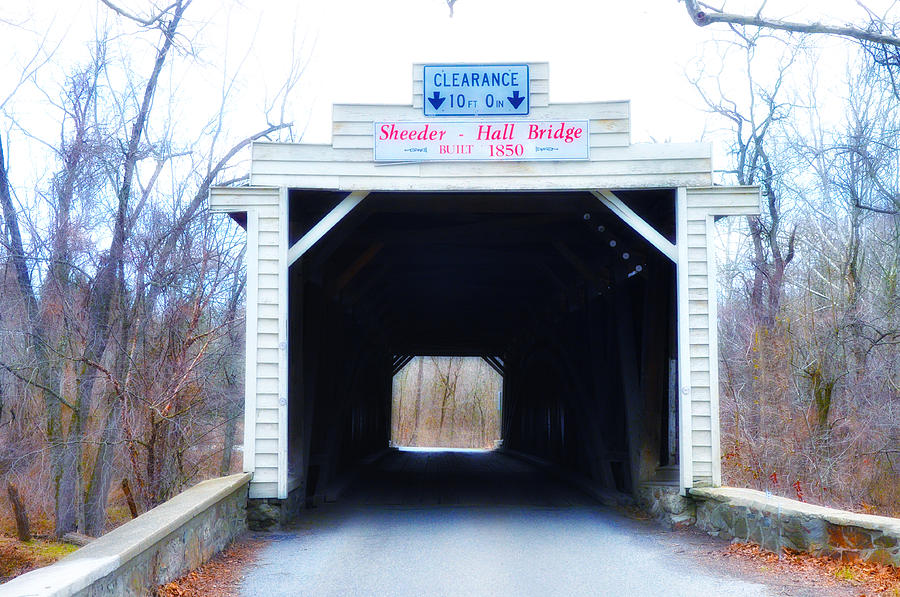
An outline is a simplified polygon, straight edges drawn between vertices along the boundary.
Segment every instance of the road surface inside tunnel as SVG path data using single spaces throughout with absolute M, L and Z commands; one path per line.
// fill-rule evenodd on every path
M 654 523 L 630 519 L 532 466 L 499 452 L 457 451 L 403 451 L 394 451 L 363 469 L 337 502 L 304 511 L 290 530 L 267 535 L 270 541 L 243 580 L 242 594 L 248 596 L 471 596 L 730 595 L 769 595 L 773 589 L 679 552 L 671 534 Z

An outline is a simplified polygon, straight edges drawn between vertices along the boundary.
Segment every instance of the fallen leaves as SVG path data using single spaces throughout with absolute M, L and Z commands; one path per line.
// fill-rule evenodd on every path
M 265 544 L 264 540 L 252 537 L 246 537 L 237 540 L 223 552 L 198 569 L 191 572 L 179 579 L 158 587 L 156 597 L 202 597 L 212 595 L 219 597 L 236 597 L 239 593 L 240 584 L 243 578 L 242 572 L 245 567 L 253 563 L 259 550 Z
M 762 549 L 757 545 L 749 543 L 733 543 L 725 549 L 725 556 L 738 557 L 757 562 L 762 570 L 768 571 L 789 572 L 830 585 L 849 584 L 860 589 L 859 596 L 892 595 L 900 595 L 900 569 L 884 565 L 859 561 L 851 562 L 840 561 L 827 557 L 794 552 L 785 550 L 780 560 L 777 554 Z

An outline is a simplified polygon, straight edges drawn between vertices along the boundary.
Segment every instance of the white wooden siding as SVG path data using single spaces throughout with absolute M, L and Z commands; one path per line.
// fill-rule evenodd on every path
M 589 119 L 590 125 L 590 160 L 563 162 L 507 162 L 377 163 L 373 161 L 374 123 L 378 121 L 425 121 L 421 106 L 375 105 L 334 105 L 333 110 L 332 145 L 292 144 L 257 142 L 252 147 L 251 185 L 258 185 L 314 189 L 403 191 L 428 190 L 513 190 L 626 188 L 668 188 L 711 184 L 712 160 L 709 144 L 630 144 L 630 104 L 626 101 L 616 101 L 552 105 L 539 99 L 533 103 L 529 120 Z M 534 66 L 533 85 L 540 83 L 547 64 Z
M 758 187 L 705 187 L 679 189 L 677 201 L 678 295 L 679 367 L 681 407 L 680 412 L 682 453 L 681 482 L 682 488 L 721 484 L 721 474 L 719 424 L 716 277 L 713 237 L 714 233 L 714 217 L 720 215 L 749 215 L 759 213 L 760 207 Z
M 280 189 L 269 187 L 250 187 L 246 188 L 213 188 L 210 194 L 210 209 L 217 212 L 247 212 L 247 279 L 245 401 L 243 468 L 253 474 L 250 486 L 250 497 L 278 497 L 279 479 L 282 475 L 280 461 L 285 431 L 286 404 L 279 398 L 285 394 L 282 369 L 286 366 L 284 352 L 281 348 L 285 342 L 283 326 L 282 272 L 285 268 L 280 250 L 285 232 L 281 210 L 282 199 Z

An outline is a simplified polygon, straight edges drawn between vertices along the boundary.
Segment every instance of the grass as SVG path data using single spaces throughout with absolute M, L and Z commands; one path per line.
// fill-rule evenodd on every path
M 77 550 L 78 546 L 62 542 L 39 538 L 24 543 L 11 536 L 0 535 L 0 582 L 4 582 L 33 569 L 48 565 Z
M 859 580 L 856 573 L 854 569 L 848 566 L 842 566 L 834 571 L 834 576 L 840 580 L 851 582 L 856 582 Z

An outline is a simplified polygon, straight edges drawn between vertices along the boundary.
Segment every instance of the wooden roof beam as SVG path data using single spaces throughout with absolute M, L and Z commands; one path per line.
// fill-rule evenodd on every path
M 663 236 L 651 225 L 644 220 L 632 210 L 618 197 L 608 189 L 603 189 L 591 192 L 599 201 L 643 238 L 655 247 L 673 262 L 677 264 L 677 251 L 675 245 Z
M 347 196 L 294 244 L 288 251 L 288 265 L 292 265 L 299 259 L 349 214 L 352 210 L 358 206 L 370 191 L 354 191 Z

